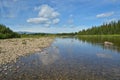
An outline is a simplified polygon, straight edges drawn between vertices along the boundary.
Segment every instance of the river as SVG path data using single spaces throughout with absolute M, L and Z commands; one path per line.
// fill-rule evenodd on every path
M 120 41 L 116 38 L 115 40 L 107 39 L 103 39 L 96 38 L 99 40 L 94 39 L 78 38 L 66 37 L 68 38 L 61 38 L 57 37 L 59 38 L 55 38 L 54 42 L 47 48 L 46 48 L 40 52 L 35 52 L 37 53 L 33 54 L 18 58 L 17 62 L 16 63 L 12 63 L 12 62 L 2 66 L 0 69 L 0 80 L 120 80 L 120 48 L 119 43 Z M 105 45 L 103 41 L 110 40 L 115 45 Z M 118 45 L 117 43 L 118 41 Z

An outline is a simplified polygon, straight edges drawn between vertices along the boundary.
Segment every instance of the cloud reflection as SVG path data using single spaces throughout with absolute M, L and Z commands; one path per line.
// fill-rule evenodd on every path
M 53 63 L 60 58 L 59 51 L 58 47 L 52 46 L 54 47 L 51 47 L 47 49 L 46 48 L 43 52 L 39 53 L 37 54 L 39 54 L 39 58 L 41 62 L 45 65 L 49 65 Z

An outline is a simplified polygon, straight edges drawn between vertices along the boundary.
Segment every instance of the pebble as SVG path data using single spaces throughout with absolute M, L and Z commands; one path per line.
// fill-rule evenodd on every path
M 53 39 L 54 38 L 48 37 L 43 37 L 41 38 L 25 38 L 11 39 L 5 39 L 4 41 L 4 39 L 0 41 L 0 43 L 1 41 L 0 46 L 3 52 L 1 53 L 0 54 L 0 64 L 4 64 L 9 63 L 13 61 L 13 62 L 17 62 L 15 61 L 19 58 L 18 57 L 33 53 L 37 51 L 41 51 L 43 48 L 47 47 L 52 43 Z M 23 45 L 22 42 L 25 41 L 26 43 L 26 45 Z M 15 44 L 17 45 L 14 45 Z

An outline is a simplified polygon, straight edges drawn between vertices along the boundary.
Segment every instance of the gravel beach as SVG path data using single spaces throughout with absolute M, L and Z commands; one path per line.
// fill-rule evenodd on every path
M 43 48 L 47 47 L 53 42 L 53 38 L 47 37 L 43 37 L 41 38 L 23 38 L 9 39 L 0 40 L 0 64 L 5 64 L 10 62 L 13 61 L 15 62 L 18 57 L 26 55 L 37 52 L 37 51 L 41 51 Z

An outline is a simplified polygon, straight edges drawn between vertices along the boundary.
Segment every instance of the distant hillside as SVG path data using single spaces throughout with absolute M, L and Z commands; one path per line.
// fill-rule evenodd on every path
M 35 34 L 35 32 L 31 32 L 23 31 L 19 31 L 16 33 L 23 34 Z
M 14 32 L 10 29 L 4 25 L 0 24 L 0 39 L 13 38 L 19 38 L 20 36 L 18 33 Z
M 86 30 L 79 31 L 78 34 L 81 35 L 101 35 L 114 34 L 120 34 L 120 20 L 116 22 L 114 21 L 113 21 L 107 24 L 107 23 L 100 26 L 95 26 Z

